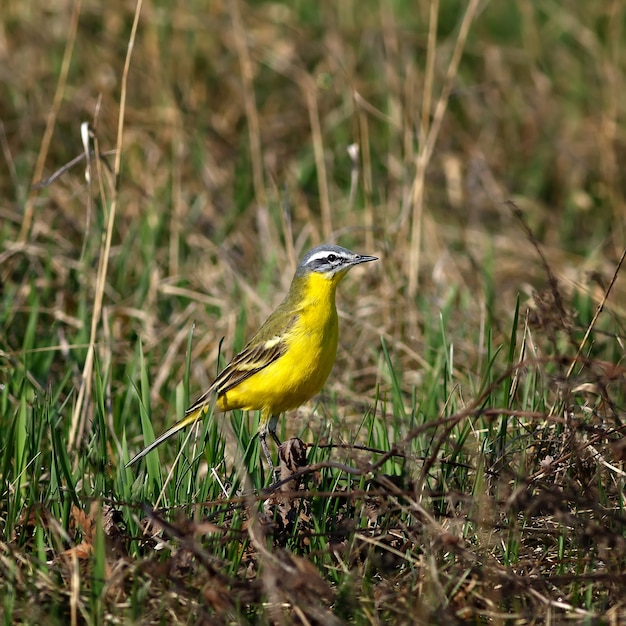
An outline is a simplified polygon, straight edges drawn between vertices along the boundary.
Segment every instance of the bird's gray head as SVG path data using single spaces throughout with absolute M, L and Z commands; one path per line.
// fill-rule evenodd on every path
M 300 262 L 296 271 L 296 276 L 303 276 L 313 272 L 318 273 L 330 278 L 336 275 L 343 275 L 351 267 L 357 264 L 377 260 L 377 257 L 371 256 L 360 255 L 345 248 L 331 244 L 325 244 L 316 247 L 308 251 Z

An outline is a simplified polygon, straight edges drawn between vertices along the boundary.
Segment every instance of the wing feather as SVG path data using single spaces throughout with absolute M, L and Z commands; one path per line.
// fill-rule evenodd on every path
M 283 330 L 281 335 L 272 336 L 264 341 L 259 342 L 257 337 L 253 338 L 229 363 L 219 374 L 209 389 L 201 396 L 187 409 L 186 414 L 190 414 L 196 411 L 203 405 L 207 403 L 214 392 L 219 396 L 223 395 L 249 377 L 262 370 L 282 356 L 287 350 L 285 335 L 293 325 L 296 319 L 295 315 Z
M 172 436 L 183 428 L 196 422 L 206 413 L 214 393 L 219 397 L 234 388 L 244 380 L 252 376 L 280 358 L 287 350 L 288 346 L 286 337 L 299 317 L 296 313 L 284 323 L 285 311 L 293 311 L 293 305 L 287 298 L 261 327 L 257 333 L 248 343 L 241 352 L 237 354 L 219 375 L 207 391 L 200 396 L 187 410 L 183 419 L 178 422 L 157 438 L 129 462 L 126 467 L 131 466 L 146 455 L 164 441 Z

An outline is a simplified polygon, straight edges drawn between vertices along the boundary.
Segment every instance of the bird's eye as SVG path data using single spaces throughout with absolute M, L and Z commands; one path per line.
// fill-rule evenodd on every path
M 327 259 L 331 264 L 337 261 L 337 257 L 336 255 L 331 253 L 331 254 L 328 255 Z

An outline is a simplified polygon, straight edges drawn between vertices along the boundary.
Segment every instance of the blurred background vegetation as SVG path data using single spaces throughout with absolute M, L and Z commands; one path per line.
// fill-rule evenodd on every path
M 485 369 L 503 344 L 501 375 L 515 350 L 516 319 L 535 307 L 534 357 L 574 355 L 573 331 L 581 339 L 613 276 L 624 245 L 625 184 L 620 165 L 625 156 L 626 6 L 620 0 L 595 2 L 463 2 L 452 0 L 367 0 L 268 2 L 213 0 L 143 4 L 128 75 L 119 179 L 113 173 L 118 138 L 123 70 L 136 8 L 135 3 L 55 0 L 45 3 L 4 0 L 0 20 L 0 398 L 8 429 L 15 414 L 42 401 L 69 447 L 86 445 L 99 414 L 106 423 L 108 461 L 118 471 L 127 436 L 135 450 L 142 442 L 136 395 L 143 373 L 151 381 L 145 400 L 156 431 L 161 431 L 184 402 L 176 388 L 185 379 L 194 397 L 213 380 L 222 336 L 228 359 L 285 294 L 297 260 L 310 246 L 330 240 L 382 259 L 376 266 L 353 274 L 340 289 L 341 335 L 338 361 L 324 394 L 340 406 L 318 410 L 327 417 L 353 425 L 381 397 L 419 407 L 424 421 L 442 415 L 450 397 L 426 393 L 445 376 L 457 410 L 484 388 Z M 623 355 L 624 281 L 618 276 L 585 354 L 619 366 Z M 59 171 L 84 152 L 81 123 L 89 122 L 102 157 L 86 177 L 86 159 Z M 551 285 L 537 245 L 558 282 L 564 305 L 533 296 Z M 299 412 L 315 434 L 327 431 L 306 407 Z M 91 341 L 94 347 L 96 378 L 85 367 Z M 6 455 L 5 490 L 15 492 Z M 549 317 L 552 307 L 562 333 L 556 338 Z M 285 435 L 299 434 L 301 423 L 289 421 Z M 548 377 L 562 377 L 567 367 L 553 365 Z M 191 325 L 196 326 L 189 356 L 186 351 Z M 511 202 L 520 210 L 531 237 L 515 214 Z M 111 224 L 111 248 L 103 246 Z M 160 453 L 173 460 L 175 448 Z
M 262 290 L 246 325 L 250 331 L 280 298 L 291 276 L 274 266 L 287 260 L 291 267 L 306 247 L 331 238 L 384 257 L 378 288 L 354 287 L 363 307 L 374 300 L 379 316 L 367 315 L 368 323 L 393 340 L 409 339 L 419 353 L 419 328 L 391 311 L 413 310 L 416 296 L 433 306 L 451 290 L 484 290 L 489 301 L 463 301 L 462 317 L 511 313 L 518 293 L 524 298 L 547 282 L 539 261 L 504 200 L 512 199 L 520 206 L 554 269 L 568 289 L 596 292 L 598 286 L 588 278 L 610 276 L 623 244 L 624 183 L 618 169 L 623 147 L 623 8 L 621 3 L 478 3 L 457 69 L 450 77 L 449 68 L 466 5 L 460 2 L 217 3 L 147 4 L 143 7 L 128 80 L 119 200 L 114 227 L 106 303 L 118 358 L 138 335 L 156 350 L 166 350 L 172 339 L 173 318 L 181 325 L 208 312 L 211 317 L 197 322 L 218 337 L 227 334 L 233 295 L 240 296 L 241 282 Z M 66 315 L 66 333 L 81 332 L 76 307 L 89 306 L 88 288 L 83 303 L 75 301 L 80 286 L 93 284 L 104 221 L 96 184 L 87 187 L 83 162 L 36 192 L 29 191 L 48 117 L 56 116 L 40 178 L 49 176 L 81 153 L 80 123 L 92 123 L 102 152 L 116 148 L 122 70 L 135 7 L 124 3 L 105 10 L 99 3 L 80 3 L 77 30 L 72 36 L 72 3 L 55 2 L 46 6 L 7 1 L 3 11 L 0 115 L 3 147 L 2 205 L 5 285 L 23 285 L 37 277 L 52 320 Z M 451 92 L 424 176 L 423 203 L 415 203 L 416 162 L 432 124 L 438 98 L 447 85 Z M 346 149 L 353 143 L 360 147 L 359 180 L 351 195 L 354 167 Z M 66 83 L 54 105 L 65 50 L 71 44 Z M 8 328 L 19 347 L 19 301 Z M 204 295 L 201 305 L 177 293 L 181 288 Z M 28 289 L 15 288 L 15 298 L 26 298 Z M 26 249 L 11 248 L 17 240 L 30 243 Z M 22 211 L 28 197 L 33 211 Z

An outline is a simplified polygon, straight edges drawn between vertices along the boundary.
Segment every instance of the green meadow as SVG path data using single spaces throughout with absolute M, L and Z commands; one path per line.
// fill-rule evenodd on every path
M 616 0 L 600 2 L 408 0 L 117 2 L 4 0 L 0 21 L 0 614 L 3 624 L 272 624 L 609 625 L 626 623 L 626 367 L 626 288 L 622 268 L 625 247 L 626 63 L 626 5 Z M 321 394 L 279 420 L 284 480 L 274 485 L 257 438 L 258 414 L 214 411 L 128 469 L 127 461 L 181 416 L 284 297 L 298 261 L 308 249 L 327 241 L 380 259 L 352 270 L 337 289 L 340 333 L 336 364 Z

